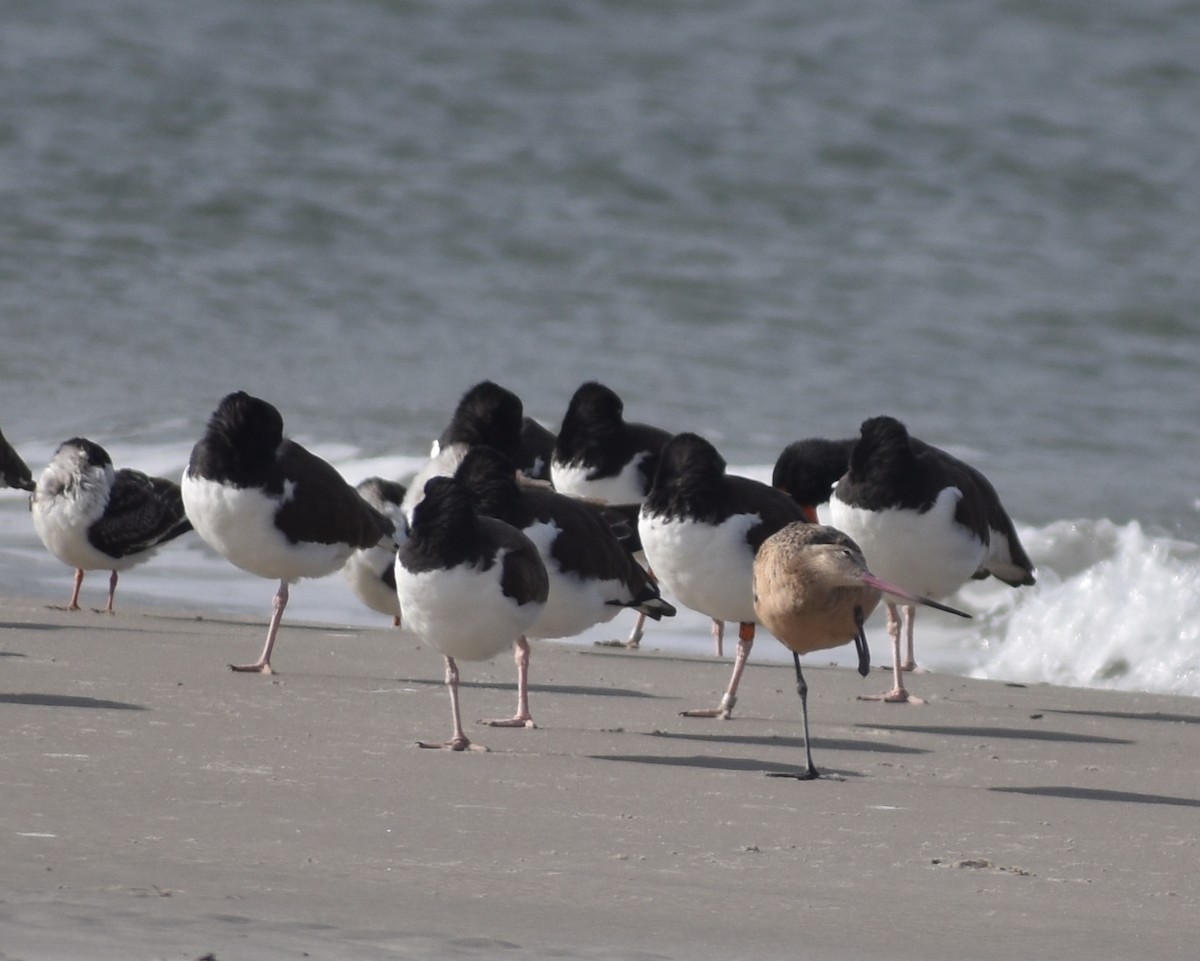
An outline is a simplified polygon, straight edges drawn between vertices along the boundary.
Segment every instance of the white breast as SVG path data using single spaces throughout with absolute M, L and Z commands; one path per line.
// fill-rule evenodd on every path
M 72 483 L 60 467 L 53 463 L 45 469 L 31 500 L 31 515 L 36 533 L 52 555 L 69 566 L 86 570 L 125 570 L 149 558 L 153 549 L 117 559 L 96 549 L 88 540 L 87 529 L 102 517 L 109 500 L 109 485 L 102 470 L 96 468 L 86 471 Z
M 484 572 L 474 565 L 412 573 L 397 559 L 395 570 L 398 597 L 406 626 L 426 642 L 453 659 L 484 660 L 495 656 L 528 632 L 541 614 L 544 605 L 537 603 L 519 604 L 502 593 L 499 580 L 500 557 L 492 567 Z
M 746 533 L 761 520 L 757 515 L 735 515 L 718 526 L 648 515 L 644 508 L 639 520 L 639 532 L 650 569 L 683 604 L 712 618 L 738 623 L 755 621 L 753 606 L 753 552 L 745 540 Z
M 384 572 L 392 568 L 395 562 L 395 546 L 386 538 L 381 545 L 354 551 L 343 567 L 343 573 L 356 596 L 370 609 L 389 616 L 401 616 L 401 610 L 396 592 L 383 580 Z
M 962 495 L 957 488 L 950 487 L 941 491 L 934 505 L 923 514 L 911 509 L 866 510 L 848 505 L 835 496 L 830 502 L 831 523 L 853 538 L 861 548 L 868 567 L 875 575 L 912 591 L 935 599 L 945 597 L 957 590 L 981 565 L 987 548 L 971 531 L 954 520 L 954 512 Z
M 275 516 L 284 500 L 270 497 L 255 488 L 234 488 L 185 472 L 181 486 L 185 510 L 197 533 L 203 540 L 237 567 L 265 578 L 294 581 L 300 578 L 325 576 L 340 568 L 353 551 L 349 544 L 291 543 L 275 525 Z
M 592 499 L 612 504 L 639 504 L 646 498 L 642 488 L 642 480 L 638 468 L 648 455 L 643 453 L 636 456 L 617 476 L 594 479 L 587 478 L 591 469 L 585 466 L 563 464 L 556 462 L 551 464 L 551 478 L 555 490 L 572 496 Z

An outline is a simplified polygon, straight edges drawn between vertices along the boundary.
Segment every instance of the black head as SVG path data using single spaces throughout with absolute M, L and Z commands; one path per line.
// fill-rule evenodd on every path
M 366 501 L 378 510 L 386 512 L 398 507 L 402 504 L 407 490 L 403 484 L 376 476 L 371 476 L 356 484 L 356 489 Z
M 283 441 L 283 419 L 278 409 L 266 401 L 238 390 L 223 398 L 210 418 L 207 427 L 208 432 L 222 436 L 235 446 L 258 447 L 268 448 L 273 451 Z
M 481 514 L 508 520 L 512 504 L 519 499 L 520 493 L 514 463 L 498 450 L 485 446 L 475 446 L 470 448 L 455 472 L 455 477 L 469 492 L 476 509 Z
M 721 478 L 726 472 L 726 461 L 709 441 L 693 433 L 681 433 L 672 437 L 662 449 L 654 484 L 656 489 L 662 486 L 670 486 L 685 478 L 709 481 Z
M 438 526 L 452 532 L 473 527 L 477 519 L 468 490 L 453 477 L 435 476 L 426 482 L 423 498 L 413 510 L 412 533 L 414 539 L 419 539 Z
M 248 486 L 262 482 L 270 469 L 284 440 L 282 416 L 272 404 L 239 390 L 223 398 L 208 421 L 203 438 L 193 448 L 188 470 L 191 475 L 229 481 L 240 486 Z
M 470 446 L 485 444 L 494 447 L 515 460 L 519 455 L 524 417 L 522 401 L 515 393 L 490 381 L 483 381 L 470 388 L 460 399 L 450 423 L 439 438 L 440 445 L 444 447 L 458 442 Z
M 886 415 L 879 415 L 863 421 L 860 427 L 860 439 L 869 442 L 897 441 L 908 442 L 909 436 L 907 429 L 903 423 L 896 418 Z
M 731 479 L 726 476 L 726 462 L 710 442 L 692 432 L 673 436 L 662 449 L 652 487 L 642 508 L 652 514 L 715 523 L 728 517 L 735 506 L 730 493 Z M 799 516 L 801 510 L 785 494 L 760 485 L 765 490 L 787 505 Z
M 451 477 L 438 476 L 430 479 L 425 485 L 423 498 L 414 509 L 408 539 L 402 548 L 401 559 L 409 570 L 425 570 L 483 560 L 486 553 L 479 540 L 480 521 L 473 506 L 470 494 L 460 482 Z
M 590 381 L 581 385 L 574 394 L 569 404 L 567 416 L 590 422 L 622 421 L 624 406 L 620 397 L 610 388 L 596 381 Z
M 851 450 L 849 468 L 853 475 L 860 476 L 872 469 L 879 471 L 904 468 L 913 460 L 914 454 L 907 429 L 898 419 L 888 416 L 877 416 L 863 422 L 860 429 L 860 438 Z
M 82 469 L 98 467 L 102 469 L 112 467 L 113 463 L 110 456 L 104 448 L 98 444 L 85 438 L 75 437 L 62 442 L 57 449 L 55 455 L 56 460 L 60 455 L 70 455 L 73 451 L 77 465 Z
M 837 440 L 821 438 L 809 438 L 794 442 L 786 447 L 777 459 L 772 476 L 772 486 L 786 492 L 798 503 L 807 507 L 814 507 L 829 500 L 833 486 L 848 469 L 850 452 L 856 442 L 854 438 Z

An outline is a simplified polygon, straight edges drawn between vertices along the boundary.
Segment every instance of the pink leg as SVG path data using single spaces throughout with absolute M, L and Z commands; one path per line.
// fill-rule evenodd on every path
M 529 709 L 528 692 L 528 670 L 530 658 L 530 648 L 526 637 L 521 637 L 514 643 L 514 659 L 517 669 L 517 682 L 518 702 L 516 714 L 512 718 L 481 721 L 480 723 L 495 727 L 515 727 L 536 728 Z
M 718 657 L 723 657 L 724 622 L 713 617 L 711 625 L 711 632 L 714 643 L 715 655 Z
M 640 642 L 644 634 L 644 627 L 647 616 L 643 613 L 639 612 L 632 630 L 624 645 L 629 649 L 638 649 L 640 646 Z
M 887 628 L 893 652 L 893 663 L 894 685 L 893 689 L 880 695 L 870 695 L 860 696 L 859 700 L 878 700 L 890 703 L 907 703 L 918 704 L 925 703 L 922 699 L 909 694 L 904 687 L 902 674 L 903 670 L 901 658 L 901 616 L 895 603 L 887 602 Z
M 645 614 L 639 612 L 632 630 L 626 640 L 603 640 L 594 642 L 596 646 L 617 648 L 621 647 L 631 650 L 637 650 L 640 646 L 640 641 L 644 633 Z
M 239 672 L 254 672 L 268 674 L 273 673 L 270 662 L 271 655 L 284 610 L 289 597 L 288 581 L 282 580 L 273 600 L 273 613 L 268 628 L 267 638 L 262 654 L 257 662 L 247 665 L 229 665 L 232 670 Z
M 915 661 L 914 644 L 914 625 L 916 613 L 916 606 L 912 604 L 907 604 L 902 607 L 905 636 L 906 656 L 901 666 L 904 671 L 909 672 L 920 671 Z
M 471 743 L 463 730 L 458 696 L 459 678 L 457 666 L 453 658 L 445 656 L 446 665 L 445 682 L 450 695 L 453 724 L 452 738 L 444 743 L 417 742 L 421 748 L 461 751 L 469 750 L 487 752 L 487 747 Z
M 753 644 L 755 633 L 755 624 L 743 622 L 739 625 L 738 646 L 730 682 L 719 706 L 714 709 L 700 709 L 681 712 L 682 716 L 730 719 L 737 699 L 737 690 Z
M 118 572 L 114 570 L 110 573 L 109 589 L 106 606 L 102 611 L 104 613 L 114 613 L 114 604 L 115 592 L 118 580 Z
M 638 650 L 643 636 L 646 617 L 644 613 L 639 612 L 632 630 L 625 641 L 597 641 L 595 646 L 610 647 L 624 647 L 630 650 Z M 652 571 L 647 568 L 646 572 L 651 582 L 658 583 Z
M 84 576 L 84 570 L 81 568 L 77 568 L 74 575 L 73 589 L 69 603 L 66 610 L 73 611 L 80 609 L 78 601 Z

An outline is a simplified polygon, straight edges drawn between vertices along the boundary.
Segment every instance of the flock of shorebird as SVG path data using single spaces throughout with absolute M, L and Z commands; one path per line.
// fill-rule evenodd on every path
M 525 415 L 519 396 L 487 380 L 465 392 L 426 464 L 407 485 L 373 476 L 352 488 L 332 466 L 285 436 L 283 418 L 272 404 L 240 391 L 222 398 L 190 456 L 181 484 L 115 466 L 105 449 L 82 437 L 63 442 L 37 481 L 0 434 L 0 469 L 5 484 L 29 490 L 33 525 L 50 553 L 76 570 L 69 608 L 76 609 L 85 570 L 111 571 L 106 611 L 112 611 L 118 573 L 146 560 L 163 544 L 190 530 L 242 570 L 280 582 L 259 660 L 233 670 L 268 673 L 291 582 L 343 570 L 363 603 L 405 625 L 443 655 L 454 723 L 449 741 L 421 746 L 481 750 L 464 732 L 459 704 L 457 661 L 488 659 L 513 644 L 518 675 L 516 712 L 489 725 L 534 727 L 528 696 L 529 638 L 570 638 L 630 607 L 639 615 L 625 646 L 637 648 L 648 616 L 656 620 L 676 612 L 663 593 L 710 618 L 718 655 L 726 622 L 739 625 L 733 672 L 718 706 L 685 712 L 691 716 L 730 718 L 759 623 L 793 652 L 805 741 L 805 766 L 789 777 L 818 778 L 811 755 L 802 654 L 855 642 L 863 676 L 871 664 L 863 623 L 883 599 L 893 652 L 894 686 L 879 697 L 890 702 L 919 701 L 904 688 L 903 671 L 914 669 L 913 620 L 917 604 L 968 617 L 939 602 L 971 578 L 994 576 L 1013 586 L 1033 584 L 1034 570 L 992 485 L 977 469 L 914 437 L 893 417 L 865 420 L 857 438 L 799 440 L 781 452 L 770 485 L 728 473 L 717 448 L 700 436 L 625 421 L 622 399 L 603 383 L 586 382 L 574 393 L 556 435 Z M 833 527 L 817 523 L 816 507 L 827 503 Z

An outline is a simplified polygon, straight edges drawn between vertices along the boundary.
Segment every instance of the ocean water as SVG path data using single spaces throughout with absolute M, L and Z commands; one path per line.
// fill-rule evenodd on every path
M 918 621 L 918 658 L 931 669 L 1016 680 L 1200 694 L 1200 271 L 1200 66 L 1200 3 L 1136 0 L 867 0 L 863 3 L 679 0 L 521 2 L 389 0 L 7 0 L 0 14 L 0 428 L 37 470 L 64 438 L 83 434 L 105 445 L 118 464 L 178 477 L 210 411 L 225 392 L 242 387 L 278 405 L 293 436 L 333 461 L 352 482 L 372 473 L 403 477 L 420 463 L 462 391 L 486 376 L 520 393 L 528 412 L 553 428 L 580 381 L 600 378 L 622 394 L 630 418 L 709 436 L 737 471 L 765 479 L 782 446 L 803 435 L 852 436 L 864 417 L 886 412 L 980 467 L 996 484 L 1040 570 L 1036 589 L 971 584 L 956 598 L 978 616 L 962 624 L 929 612 Z M 123 577 L 117 600 L 267 616 L 273 586 L 235 570 L 190 537 Z M 64 601 L 71 575 L 38 544 L 20 494 L 0 491 L 0 593 Z M 289 616 L 384 628 L 336 576 L 294 588 Z M 707 622 L 687 613 L 648 634 L 648 645 L 708 652 Z M 871 627 L 877 662 L 888 657 L 878 616 Z M 784 650 L 764 637 L 754 656 L 780 658 Z M 84 592 L 102 598 L 103 574 L 91 574 Z M 597 634 L 625 634 L 624 616 Z

